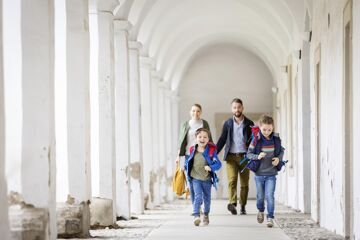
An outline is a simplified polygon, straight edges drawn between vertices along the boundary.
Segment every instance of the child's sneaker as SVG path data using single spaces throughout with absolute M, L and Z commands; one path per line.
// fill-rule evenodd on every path
M 204 225 L 208 225 L 209 223 L 209 215 L 205 214 L 203 218 L 203 223 Z
M 267 221 L 267 226 L 268 228 L 272 228 L 274 225 L 273 219 L 272 218 L 268 218 Z
M 257 222 L 261 224 L 262 222 L 263 224 L 264 218 L 264 212 L 260 212 L 260 210 L 257 215 Z
M 195 226 L 199 226 L 201 221 L 200 217 L 198 216 L 197 215 L 194 219 L 194 224 Z

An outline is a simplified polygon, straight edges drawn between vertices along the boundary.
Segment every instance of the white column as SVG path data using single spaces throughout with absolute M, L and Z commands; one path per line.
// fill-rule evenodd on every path
M 177 96 L 177 92 L 172 91 L 171 94 L 171 124 L 172 122 L 171 129 L 171 135 L 172 141 L 171 152 L 171 156 L 170 160 L 174 171 L 175 166 L 174 165 L 174 158 L 175 160 L 178 153 L 178 149 L 177 142 L 178 144 L 179 125 L 180 125 L 179 120 L 179 97 Z
M 151 198 L 152 198 L 155 206 L 160 204 L 161 195 L 160 194 L 160 173 L 159 175 L 160 169 L 160 151 L 159 145 L 160 147 L 159 128 L 159 89 L 159 78 L 157 75 L 156 71 L 151 71 L 151 94 L 152 116 L 152 133 L 153 131 L 152 137 L 153 159 L 153 167 L 152 165 L 153 170 L 150 176 L 150 183 L 151 181 L 150 188 Z
M 116 156 L 116 201 L 117 216 L 122 216 L 130 220 L 130 208 L 131 204 L 130 197 L 130 178 L 129 174 L 130 158 L 129 112 L 129 68 L 128 45 L 128 31 L 131 27 L 130 22 L 126 21 L 114 20 L 114 29 L 115 33 L 114 38 L 115 66 L 115 122 Z
M 174 170 L 174 155 L 172 155 L 172 150 L 173 144 L 171 143 L 175 140 L 172 134 L 172 111 L 171 98 L 172 98 L 170 89 L 168 83 L 165 84 L 167 84 L 165 90 L 165 112 L 166 122 L 165 126 L 166 146 L 166 166 L 167 188 L 167 200 L 169 201 L 173 201 L 174 197 L 174 195 L 172 187 L 172 178 Z
M 171 105 L 172 103 L 172 137 L 174 140 L 172 143 L 172 155 L 173 159 L 175 159 L 177 155 L 177 151 L 178 147 L 177 146 L 179 130 L 179 124 L 180 126 L 179 119 L 179 102 L 180 100 L 176 92 L 172 92 Z
M 143 168 L 144 182 L 143 186 L 144 190 L 144 196 L 145 202 L 144 206 L 147 208 L 152 208 L 154 207 L 152 195 L 150 192 L 151 178 L 151 174 L 153 170 L 153 153 L 152 151 L 154 147 L 152 140 L 153 133 L 152 128 L 152 114 L 151 93 L 151 69 L 155 67 L 152 58 L 141 58 L 140 78 L 141 106 L 141 123 L 142 135 L 143 157 Z
M 56 177 L 55 161 L 54 106 L 54 5 L 53 1 L 41 1 L 23 0 L 21 6 L 22 10 L 21 14 L 22 50 L 22 96 L 23 100 L 22 104 L 23 108 L 22 149 L 22 165 L 21 169 L 22 177 L 22 194 L 25 202 L 33 205 L 37 208 L 42 208 L 48 211 L 49 219 L 49 223 L 45 232 L 46 238 L 52 239 L 56 239 L 55 185 Z
M 160 199 L 161 203 L 166 202 L 167 200 L 167 183 L 166 185 L 167 177 L 166 156 L 166 123 L 165 96 L 165 87 L 163 82 L 159 82 L 159 121 L 158 120 L 159 126 L 159 162 L 160 160 L 159 167 L 159 171 L 160 193 Z
M 3 48 L 2 50 L 3 42 L 2 25 L 0 25 L 0 232 L 4 240 L 9 240 L 9 220 L 8 215 L 7 192 L 7 186 L 5 176 L 5 119 L 4 98 L 4 94 L 3 61 Z M 2 0 L 0 0 L 0 19 L 2 19 Z
M 90 214 L 88 204 L 91 197 L 90 138 L 90 110 L 89 75 L 89 39 L 88 0 L 78 1 L 66 0 L 66 34 L 67 38 L 66 53 L 67 83 L 67 126 L 68 131 L 67 135 L 68 151 L 69 195 L 75 199 L 75 203 L 80 204 L 82 201 L 84 204 L 82 220 L 82 229 L 84 235 L 88 235 L 90 223 Z
M 355 240 L 360 240 L 360 178 L 359 174 L 360 169 L 360 165 L 359 161 L 354 160 L 359 159 L 360 155 L 359 151 L 353 150 L 353 174 L 352 172 L 353 179 L 353 206 L 353 223 Z M 357 124 L 360 120 L 360 104 L 358 104 L 360 101 L 360 67 L 353 67 L 353 109 L 353 130 L 353 149 L 360 145 L 360 139 L 359 141 L 360 128 L 358 124 Z M 353 47 L 352 45 L 353 53 L 353 66 L 360 66 L 360 0 L 354 0 L 353 3 Z
M 139 42 L 129 41 L 129 48 L 130 78 L 130 158 L 131 163 L 130 167 L 131 187 L 131 212 L 137 214 L 141 214 L 144 210 L 143 177 L 142 149 L 141 132 L 141 116 L 140 93 L 139 58 L 139 49 L 141 48 L 141 44 Z
M 115 199 L 115 178 L 114 171 L 115 167 L 114 136 L 114 73 L 113 34 L 114 36 L 113 27 L 113 15 L 108 12 L 98 12 L 99 36 L 99 129 L 99 147 L 100 169 L 100 196 L 109 199 Z

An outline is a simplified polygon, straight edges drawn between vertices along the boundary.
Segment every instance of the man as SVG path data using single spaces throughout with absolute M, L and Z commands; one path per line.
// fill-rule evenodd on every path
M 228 180 L 228 190 L 229 202 L 227 208 L 233 215 L 237 215 L 237 189 L 238 173 L 240 176 L 240 197 L 239 202 L 241 206 L 240 214 L 246 214 L 246 209 L 245 207 L 247 202 L 249 187 L 249 169 L 245 169 L 241 174 L 241 171 L 247 166 L 245 162 L 240 165 L 241 160 L 245 157 L 247 150 L 251 140 L 251 128 L 255 123 L 243 115 L 243 102 L 238 98 L 232 99 L 231 106 L 233 116 L 224 123 L 221 135 L 217 143 L 218 152 L 220 152 L 225 144 L 224 160 L 226 161 L 226 165 Z

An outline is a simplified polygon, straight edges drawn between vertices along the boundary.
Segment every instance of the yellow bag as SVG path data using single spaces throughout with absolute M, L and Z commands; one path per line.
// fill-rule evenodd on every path
M 186 180 L 184 170 L 181 169 L 179 163 L 176 164 L 176 169 L 173 178 L 173 191 L 179 196 L 183 195 L 185 192 Z

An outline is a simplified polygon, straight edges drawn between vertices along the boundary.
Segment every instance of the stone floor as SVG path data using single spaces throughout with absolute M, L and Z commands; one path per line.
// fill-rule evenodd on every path
M 256 209 L 254 200 L 250 200 L 248 204 L 248 215 L 244 216 L 239 215 L 235 216 L 229 214 L 226 208 L 226 200 L 212 200 L 212 211 L 210 215 L 210 225 L 206 227 L 195 227 L 192 222 L 191 209 L 189 200 L 177 200 L 174 202 L 160 206 L 153 210 L 148 210 L 142 215 L 136 216 L 137 219 L 126 221 L 118 221 L 119 229 L 105 229 L 91 230 L 91 239 L 122 240 L 153 240 L 184 239 L 188 240 L 192 239 L 223 240 L 239 239 L 254 240 L 263 239 L 272 240 L 288 240 L 292 239 L 311 240 L 342 240 L 345 239 L 320 227 L 310 219 L 309 215 L 296 212 L 286 207 L 279 205 L 276 206 L 276 223 L 275 227 L 271 229 L 267 228 L 265 224 L 258 224 L 256 221 Z

